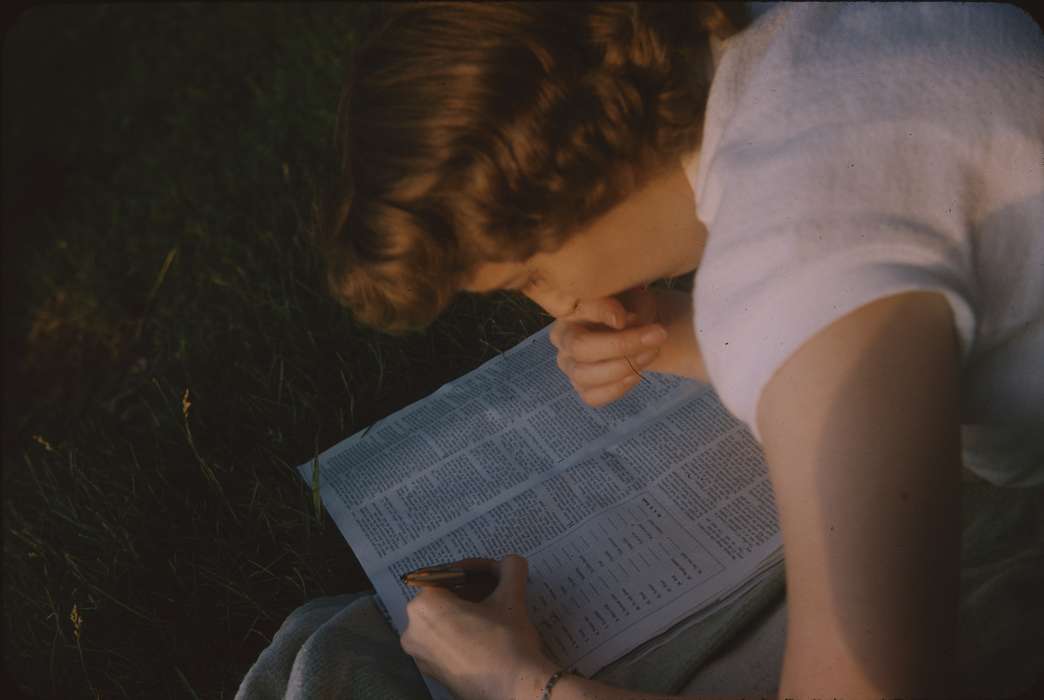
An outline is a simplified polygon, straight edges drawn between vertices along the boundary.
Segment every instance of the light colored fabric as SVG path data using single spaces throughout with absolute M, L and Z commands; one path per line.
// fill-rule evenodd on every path
M 1044 487 L 1017 489 L 995 487 L 965 471 L 963 515 L 959 665 L 963 690 L 976 697 L 1008 697 L 1027 690 L 1044 661 Z M 386 623 L 369 592 L 314 600 L 292 612 L 243 679 L 235 700 L 427 700 L 430 696 L 411 657 L 402 652 L 396 631 Z M 786 624 L 786 605 L 782 566 L 761 585 L 698 626 L 680 625 L 637 649 L 594 676 L 612 685 L 650 692 L 719 695 L 774 696 L 781 670 Z
M 235 698 L 241 700 L 427 700 L 431 697 L 412 659 L 402 651 L 398 635 L 382 615 L 371 592 L 316 599 L 292 612 L 245 676 Z M 683 624 L 646 643 L 592 677 L 614 685 L 654 692 L 675 692 L 713 655 L 742 630 L 748 627 L 768 609 L 778 605 L 783 592 L 784 573 L 781 565 L 770 576 L 738 599 L 696 626 Z
M 995 485 L 1011 487 L 1024 487 L 1040 485 L 1044 482 L 1044 425 L 1015 425 L 986 426 L 963 425 L 962 438 L 963 458 L 965 466 L 983 479 Z
M 966 697 L 1001 698 L 1022 695 L 1033 685 L 1044 663 L 1044 487 L 1017 489 L 996 487 L 965 469 L 962 493 L 962 544 L 959 657 L 956 668 L 961 677 L 958 686 Z M 681 690 L 687 697 L 717 696 L 776 697 L 784 654 L 787 606 L 784 598 L 708 662 Z
M 686 697 L 730 697 L 739 695 L 748 698 L 776 698 L 782 671 L 786 634 L 787 603 L 784 598 L 740 635 L 717 656 L 700 669 L 683 688 L 680 694 Z
M 593 678 L 611 685 L 650 693 L 677 694 L 691 678 L 738 635 L 756 623 L 771 610 L 779 606 L 785 594 L 785 569 L 781 561 L 767 577 L 739 598 L 697 623 L 683 621 L 595 674 Z
M 702 159 L 688 169 L 710 237 L 696 285 L 697 328 L 712 381 L 726 406 L 751 427 L 761 389 L 781 363 L 815 332 L 866 302 L 907 289 L 934 289 L 945 295 L 955 312 L 967 382 L 969 422 L 1036 420 L 1044 406 L 1042 304 L 1044 300 L 1044 197 L 1041 138 L 1044 97 L 1041 32 L 1018 8 L 999 5 L 918 5 L 869 3 L 846 7 L 782 4 L 726 45 L 712 89 Z M 996 698 L 1026 689 L 1044 659 L 1044 488 L 1013 490 L 971 480 L 965 484 L 961 625 L 961 675 L 968 690 Z M 292 613 L 246 675 L 235 698 L 421 700 L 429 697 L 420 675 L 367 593 L 315 600 Z M 710 620 L 638 649 L 595 677 L 646 692 L 772 693 L 777 680 L 786 623 L 780 572 Z M 1005 428 L 999 435 L 982 428 L 964 443 L 966 463 L 993 483 L 1030 484 L 1044 469 L 1029 428 Z
M 960 343 L 964 423 L 979 426 L 979 443 L 988 424 L 1034 425 L 1044 434 L 1044 37 L 1028 14 L 1011 5 L 978 3 L 780 3 L 724 44 L 712 83 L 701 151 L 683 160 L 709 237 L 694 286 L 697 332 L 710 378 L 725 405 L 760 439 L 755 418 L 761 391 L 778 368 L 805 342 L 837 319 L 874 300 L 913 289 L 942 293 L 952 308 Z M 1044 469 L 1038 469 L 1027 483 L 1043 483 Z M 982 474 L 995 483 L 1005 483 L 1006 474 Z
M 270 644 L 246 674 L 235 696 L 236 700 L 404 700 L 431 698 L 415 663 L 402 651 L 397 635 L 379 611 L 370 592 L 315 599 L 293 611 L 283 623 Z
M 430 700 L 430 695 L 412 658 L 403 653 L 397 634 L 380 611 L 374 595 L 370 591 L 313 600 L 290 613 L 273 638 L 244 677 L 235 700 Z M 662 693 L 676 692 L 712 656 L 769 609 L 778 606 L 785 584 L 782 564 L 754 588 L 698 625 L 680 624 L 629 653 L 592 676 L 611 685 Z

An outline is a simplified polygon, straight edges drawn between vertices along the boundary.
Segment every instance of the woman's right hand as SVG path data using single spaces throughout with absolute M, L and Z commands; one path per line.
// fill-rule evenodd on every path
M 655 292 L 647 289 L 635 288 L 614 297 L 582 301 L 569 317 L 557 319 L 550 332 L 550 341 L 558 350 L 557 364 L 570 380 L 583 401 L 593 407 L 601 407 L 619 399 L 636 386 L 640 379 L 638 372 L 655 362 L 668 336 L 664 324 L 659 322 Z

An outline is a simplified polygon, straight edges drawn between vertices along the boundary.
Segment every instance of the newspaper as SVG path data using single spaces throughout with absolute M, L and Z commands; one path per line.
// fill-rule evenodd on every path
M 781 540 L 771 486 L 760 447 L 745 426 L 727 412 L 709 385 L 667 374 L 649 373 L 627 396 L 599 409 L 585 405 L 558 366 L 546 327 L 495 359 L 327 450 L 298 469 L 309 484 L 316 476 L 323 502 L 371 580 L 392 626 L 401 634 L 406 626 L 405 605 L 417 592 L 401 583 L 399 575 L 414 569 L 470 557 L 498 558 L 512 552 L 529 559 L 528 608 L 550 655 L 563 666 L 589 675 L 683 622 L 693 624 L 752 585 L 782 560 Z M 425 678 L 435 700 L 453 697 L 439 683 Z

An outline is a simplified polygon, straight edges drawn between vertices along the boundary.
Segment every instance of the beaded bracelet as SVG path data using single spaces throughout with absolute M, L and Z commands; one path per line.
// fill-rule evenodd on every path
M 566 669 L 561 669 L 551 675 L 544 687 L 540 700 L 549 700 L 552 689 L 562 675 L 566 673 Z

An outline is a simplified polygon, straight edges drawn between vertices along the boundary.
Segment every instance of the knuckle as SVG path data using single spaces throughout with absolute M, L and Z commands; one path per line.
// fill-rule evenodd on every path
M 414 648 L 413 639 L 410 629 L 408 627 L 405 632 L 400 637 L 400 646 L 407 655 L 413 655 Z
M 568 358 L 566 361 L 566 367 L 565 372 L 570 379 L 579 386 L 585 385 L 583 368 L 574 358 Z
M 597 391 L 600 386 L 605 383 L 604 378 L 600 375 L 600 371 L 598 367 L 589 365 L 583 365 L 574 369 L 573 376 L 575 381 L 589 392 Z
M 595 362 L 601 359 L 600 354 L 600 346 L 602 345 L 601 334 L 597 332 L 587 332 L 577 335 L 573 343 L 571 354 L 578 360 L 582 362 Z
M 652 350 L 647 346 L 642 346 L 639 340 L 635 340 L 630 343 L 626 353 L 627 356 L 637 360 L 642 357 L 649 355 L 650 352 L 654 352 L 659 349 L 657 347 Z
M 562 339 L 562 351 L 572 356 L 576 354 L 577 339 L 575 334 L 570 334 Z
M 582 397 L 586 404 L 593 408 L 599 408 L 605 405 L 605 403 L 599 395 L 598 392 L 590 391 L 582 393 Z
M 408 602 L 406 607 L 407 615 L 414 619 L 421 619 L 429 615 L 435 602 L 435 598 L 440 591 L 436 588 L 426 587 L 421 589 L 413 599 Z
M 562 336 L 564 332 L 561 321 L 555 321 L 552 325 L 549 335 L 549 340 L 553 346 L 560 349 L 561 347 Z

